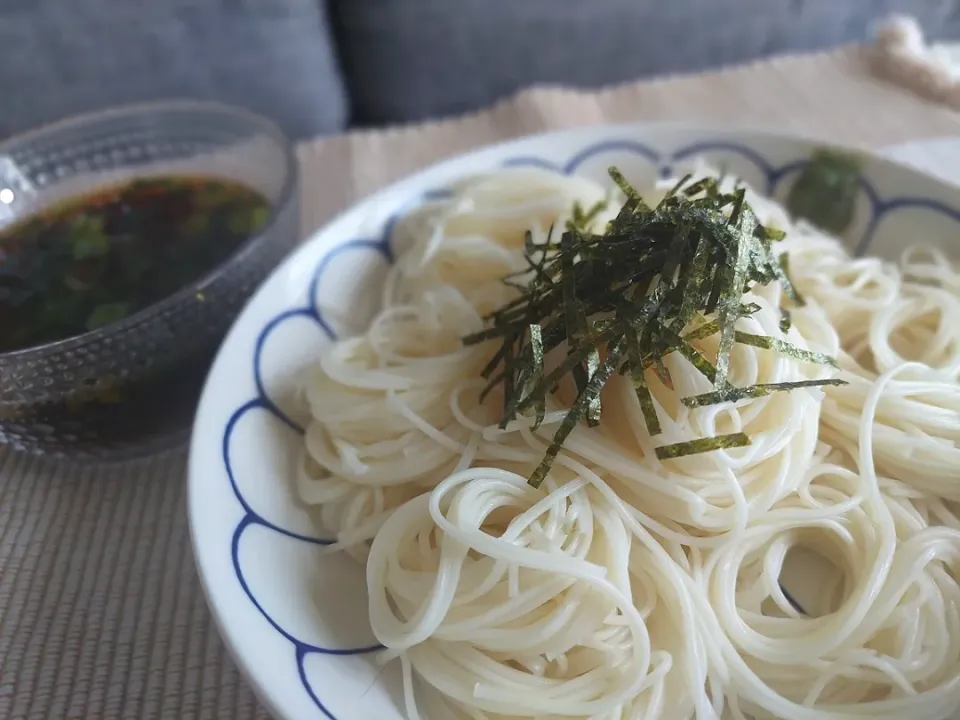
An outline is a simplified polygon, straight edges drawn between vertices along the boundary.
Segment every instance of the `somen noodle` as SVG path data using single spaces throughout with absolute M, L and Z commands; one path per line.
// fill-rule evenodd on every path
M 483 371 L 498 343 L 464 344 L 463 337 L 486 328 L 487 316 L 519 292 L 502 277 L 524 269 L 525 240 L 542 246 L 582 208 L 604 208 L 589 218 L 587 230 L 602 231 L 624 200 L 593 181 L 532 169 L 507 169 L 472 178 L 457 186 L 451 198 L 429 203 L 399 221 L 394 235 L 399 256 L 385 284 L 381 309 L 363 334 L 334 343 L 311 370 L 303 388 L 311 416 L 297 480 L 300 495 L 338 540 L 331 549 L 347 551 L 366 564 L 371 625 L 387 660 L 400 658 L 409 719 L 432 717 L 433 707 L 470 720 L 781 718 L 789 720 L 947 718 L 960 706 L 960 281 L 959 270 L 937 251 L 909 246 L 898 263 L 851 257 L 838 240 L 789 215 L 774 202 L 747 190 L 747 201 L 763 225 L 784 230 L 792 282 L 807 302 L 790 305 L 779 282 L 753 286 L 742 298 L 757 310 L 737 319 L 736 330 L 837 359 L 835 368 L 738 341 L 730 351 L 728 383 L 736 387 L 830 379 L 846 381 L 691 408 L 680 399 L 712 391 L 711 383 L 678 351 L 663 357 L 664 374 L 651 369 L 645 375 L 662 428 L 652 437 L 630 377 L 615 374 L 602 389 L 603 422 L 576 424 L 539 489 L 527 483 L 578 392 L 569 382 L 547 397 L 542 424 L 527 412 L 502 425 L 502 388 L 484 395 Z M 749 435 L 749 445 L 658 460 L 656 447 L 732 433 Z M 717 335 L 697 339 L 698 352 L 717 355 Z M 676 180 L 643 194 L 653 205 Z M 543 358 L 549 369 L 563 359 L 557 349 Z

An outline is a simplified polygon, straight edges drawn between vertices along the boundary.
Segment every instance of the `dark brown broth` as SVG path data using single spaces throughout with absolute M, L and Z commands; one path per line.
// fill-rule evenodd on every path
M 0 352 L 16 350 L 71 337 L 116 322 L 182 289 L 227 259 L 244 241 L 261 229 L 269 216 L 270 204 L 262 195 L 243 185 L 217 177 L 167 176 L 139 180 L 70 199 L 0 231 Z

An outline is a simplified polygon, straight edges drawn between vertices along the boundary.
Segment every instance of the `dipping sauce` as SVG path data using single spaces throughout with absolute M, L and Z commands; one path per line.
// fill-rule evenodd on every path
M 54 428 L 56 433 L 46 436 L 41 446 L 45 453 L 66 453 L 69 457 L 95 459 L 133 457 L 166 449 L 184 440 L 192 424 L 192 420 L 211 360 L 212 351 L 198 354 L 171 366 L 166 366 L 143 380 L 125 383 L 116 389 L 102 392 L 79 403 L 68 401 L 33 406 L 24 415 L 5 418 L 0 427 L 0 441 L 28 450 L 38 448 L 33 439 L 38 427 Z
M 267 199 L 248 187 L 222 178 L 194 176 L 161 176 L 133 181 L 67 200 L 0 231 L 0 352 L 8 352 L 75 336 L 120 320 L 180 290 L 218 265 L 265 224 L 271 208 Z

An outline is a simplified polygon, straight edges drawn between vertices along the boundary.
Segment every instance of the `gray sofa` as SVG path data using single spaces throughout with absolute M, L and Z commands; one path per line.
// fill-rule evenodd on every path
M 915 14 L 931 38 L 960 37 L 960 0 L 152 0 L 1 0 L 0 5 L 0 84 L 3 90 L 0 137 L 67 115 L 117 104 L 176 96 L 212 99 L 243 105 L 273 117 L 296 139 L 337 132 L 351 126 L 402 123 L 467 111 L 534 83 L 557 83 L 589 87 L 653 75 L 715 67 L 781 52 L 818 49 L 865 38 L 873 22 L 894 11 Z

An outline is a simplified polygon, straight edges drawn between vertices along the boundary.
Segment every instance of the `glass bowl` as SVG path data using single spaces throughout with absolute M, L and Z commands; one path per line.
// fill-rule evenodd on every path
M 299 196 L 296 158 L 290 142 L 272 122 L 243 110 L 211 103 L 175 101 L 129 106 L 67 120 L 0 142 L 0 229 L 68 197 L 81 195 L 103 186 L 158 175 L 200 175 L 220 177 L 255 189 L 271 203 L 271 213 L 265 225 L 236 249 L 224 262 L 168 297 L 120 321 L 75 337 L 0 354 L 0 443 L 35 453 L 101 460 L 123 459 L 171 446 L 186 438 L 207 367 L 223 336 L 255 288 L 299 240 Z

